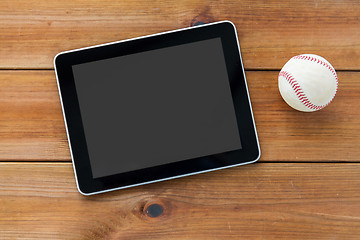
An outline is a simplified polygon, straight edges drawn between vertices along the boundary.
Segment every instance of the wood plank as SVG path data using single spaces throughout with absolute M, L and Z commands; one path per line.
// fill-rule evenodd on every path
M 146 239 L 358 239 L 360 232 L 360 164 L 349 164 L 302 163 L 288 164 L 260 163 L 193 176 L 89 197 L 81 196 L 76 189 L 71 163 L 0 163 L 0 238 L 5 239 Z M 150 217 L 149 212 L 155 203 L 163 213 L 156 217 Z
M 70 156 L 61 109 L 54 71 L 0 71 L 0 156 L 0 160 L 51 160 L 70 161 Z
M 323 110 L 312 113 L 304 113 L 293 110 L 282 100 L 277 88 L 277 71 L 248 71 L 247 77 L 262 153 L 261 161 L 333 161 L 358 162 L 360 154 L 360 81 L 360 72 L 338 72 L 340 84 L 337 95 L 332 103 Z M 36 161 L 70 161 L 70 156 L 54 73 L 53 71 L 0 71 L 0 161 L 14 160 Z
M 294 110 L 285 103 L 280 95 L 277 84 L 277 80 L 278 72 L 247 72 L 247 78 L 254 114 L 255 120 L 258 130 L 260 144 L 262 151 L 261 161 L 322 161 L 327 162 L 336 161 L 347 161 L 358 162 L 360 154 L 360 80 L 359 82 L 360 72 L 339 72 L 339 89 L 332 103 L 325 108 L 317 112 L 307 113 L 301 112 Z
M 358 0 L 332 1 L 314 1 L 310 0 L 300 1 L 293 0 L 289 1 L 274 0 L 270 1 L 239 1 L 235 0 L 219 1 L 192 0 L 172 1 L 159 0 L 153 1 L 135 1 L 131 0 L 111 1 L 66 0 L 62 1 L 51 0 L 41 2 L 33 0 L 6 0 L 0 2 L 0 68 L 12 69 L 45 68 L 53 68 L 52 60 L 56 53 L 61 51 L 140 36 L 189 26 L 196 19 L 207 21 L 230 20 L 236 23 L 241 44 L 245 67 L 249 69 L 280 69 L 289 58 L 295 55 L 303 53 L 313 53 L 323 56 L 331 62 L 336 69 L 360 69 L 360 27 L 359 18 L 360 4 Z

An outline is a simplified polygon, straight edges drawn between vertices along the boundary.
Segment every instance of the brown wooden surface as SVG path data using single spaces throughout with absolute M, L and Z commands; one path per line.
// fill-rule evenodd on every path
M 360 0 L 330 1 L 225 1 L 188 0 L 182 1 L 137 1 L 133 0 L 111 1 L 88 0 L 44 1 L 0 1 L 0 239 L 235 239 L 360 239 L 360 160 Z M 227 19 L 233 21 L 237 27 L 262 153 L 259 163 L 84 198 L 77 192 L 52 63 L 54 55 L 61 51 L 185 27 L 196 21 L 209 22 Z M 339 91 L 333 102 L 323 110 L 313 113 L 302 113 L 291 109 L 281 98 L 277 88 L 277 72 L 291 56 L 302 53 L 315 53 L 328 59 L 339 72 Z M 160 216 L 152 217 L 157 212 L 150 209 L 157 205 L 164 211 Z
M 323 110 L 313 113 L 303 113 L 293 110 L 282 100 L 277 87 L 277 79 L 278 71 L 247 71 L 247 80 L 250 93 L 262 151 L 261 161 L 297 161 L 356 162 L 360 153 L 360 72 L 338 72 L 340 84 L 339 90 L 333 102 Z M 54 71 L 0 71 L 0 121 L 1 125 L 0 152 L 0 160 L 53 161 L 71 161 L 69 152 Z
M 13 160 L 36 160 L 34 161 L 45 160 L 70 161 L 70 156 L 60 102 L 54 71 L 0 71 L 0 160 L 6 161 Z
M 61 1 L 53 0 L 44 1 L 28 0 L 1 0 L 0 5 L 0 68 L 53 68 L 52 60 L 56 53 L 61 51 L 149 34 L 186 27 L 199 15 L 210 21 L 225 20 L 231 20 L 237 25 L 244 62 L 246 68 L 263 69 L 279 69 L 292 56 L 303 53 L 313 53 L 323 56 L 331 62 L 336 69 L 360 69 L 360 25 L 359 12 L 360 4 L 359 0 L 331 1 L 315 1 L 311 0 L 299 1 L 294 0 L 290 1 L 275 0 L 269 1 L 214 1 L 197 0 L 169 1 L 162 0 L 149 1 L 145 0 L 137 1 L 132 0 L 110 1 L 68 0 Z
M 97 196 L 85 197 L 77 193 L 71 163 L 0 163 L 0 220 L 2 239 L 20 238 L 33 239 L 253 239 L 359 239 L 360 233 L 360 169 L 358 164 L 280 163 L 261 163 L 229 169 L 118 191 Z M 146 213 L 147 206 L 156 203 L 164 206 L 164 213 L 156 218 L 149 217 Z

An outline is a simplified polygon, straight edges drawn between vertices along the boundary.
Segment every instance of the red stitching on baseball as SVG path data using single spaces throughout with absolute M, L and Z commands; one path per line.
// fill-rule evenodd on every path
M 326 106 L 330 103 L 332 99 L 325 105 L 321 105 L 321 106 L 311 103 L 310 101 L 302 90 L 300 86 L 295 79 L 289 72 L 285 71 L 280 71 L 279 76 L 279 77 L 282 76 L 283 77 L 288 81 L 295 92 L 300 101 L 307 107 L 311 109 L 318 110 Z
M 336 80 L 336 85 L 335 96 L 338 90 L 338 79 L 335 71 L 334 68 L 327 63 L 317 58 L 304 55 L 296 55 L 298 56 L 294 56 L 293 59 L 309 60 L 310 61 L 316 62 L 324 66 L 329 69 L 332 73 Z M 325 105 L 325 106 L 329 104 L 332 100 L 333 98 Z

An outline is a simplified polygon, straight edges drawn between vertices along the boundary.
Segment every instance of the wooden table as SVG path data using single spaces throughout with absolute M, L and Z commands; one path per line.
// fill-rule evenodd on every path
M 116 1 L 75 0 L 23 1 L 1 0 L 0 6 L 0 239 L 360 239 L 360 4 L 360 0 L 328 1 L 279 1 L 207 1 L 199 0 L 167 1 L 163 0 L 143 1 L 126 0 Z M 54 55 L 61 51 L 185 27 L 197 21 L 211 22 L 226 19 L 233 21 L 237 27 L 262 153 L 259 163 L 88 197 L 77 193 L 52 62 Z M 278 93 L 277 76 L 280 69 L 290 57 L 302 53 L 312 53 L 320 55 L 330 61 L 338 72 L 339 90 L 333 102 L 323 110 L 312 113 L 301 113 L 289 108 Z

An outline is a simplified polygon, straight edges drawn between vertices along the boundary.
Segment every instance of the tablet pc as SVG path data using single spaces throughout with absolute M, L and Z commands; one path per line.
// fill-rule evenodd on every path
M 229 20 L 192 27 L 58 53 L 54 59 L 55 70 L 70 149 L 78 190 L 85 195 L 93 194 L 171 179 L 254 162 L 261 156 L 235 27 Z

